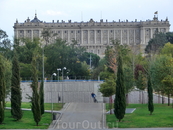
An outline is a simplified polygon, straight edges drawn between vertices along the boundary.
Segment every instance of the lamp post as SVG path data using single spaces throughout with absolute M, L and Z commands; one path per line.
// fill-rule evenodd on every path
M 52 97 L 53 99 L 52 92 L 52 86 L 51 88 L 51 105 L 52 103 L 51 108 L 52 106 L 51 110 L 52 116 L 52 121 L 53 119 L 53 101 Z M 52 78 L 52 83 L 53 81 L 53 76 L 56 76 L 56 73 L 53 73 L 51 77 L 52 77 L 51 80 Z
M 63 82 L 64 82 L 63 71 L 64 70 L 66 70 L 66 67 L 63 67 L 62 72 L 62 82 Z M 62 83 L 62 106 L 63 108 L 63 88 L 64 84 Z
M 59 71 L 61 71 L 61 69 L 59 68 L 57 69 L 58 73 L 58 83 L 59 81 Z

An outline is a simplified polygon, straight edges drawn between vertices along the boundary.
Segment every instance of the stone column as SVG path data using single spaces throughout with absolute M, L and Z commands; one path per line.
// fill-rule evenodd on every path
M 75 40 L 77 40 L 76 35 L 76 30 L 74 30 L 75 36 Z
M 96 30 L 94 30 L 94 44 L 96 44 Z
M 108 34 L 107 41 L 109 45 L 109 30 L 107 30 Z
M 102 35 L 103 31 L 101 29 L 100 31 L 101 35 L 100 39 L 101 37 L 100 42 L 101 45 L 103 40 L 102 41 L 103 36 L 102 38 L 103 34 Z
M 113 36 L 114 39 L 112 40 L 115 40 L 115 30 L 113 30 L 114 34 L 114 38 Z
M 129 45 L 129 29 L 127 29 L 127 45 Z
M 67 37 L 69 43 L 70 41 L 70 36 L 71 30 L 67 30 Z
M 88 30 L 88 44 L 90 44 L 90 30 Z
M 144 28 L 142 26 L 140 29 L 140 44 L 144 44 L 145 43 L 144 40 Z
M 25 33 L 26 35 L 26 30 L 23 30 L 24 35 L 24 39 L 26 36 Z
M 33 30 L 31 30 L 31 39 L 33 39 Z
M 81 44 L 83 44 L 83 30 L 82 29 L 80 30 L 81 36 Z
M 61 37 L 63 40 L 63 36 L 64 30 L 61 30 Z

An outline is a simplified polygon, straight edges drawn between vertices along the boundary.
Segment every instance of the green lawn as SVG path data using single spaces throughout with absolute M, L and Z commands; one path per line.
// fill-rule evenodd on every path
M 53 110 L 60 110 L 62 108 L 62 104 L 60 103 L 53 103 Z M 21 108 L 24 108 L 31 109 L 31 103 L 26 102 L 22 102 Z M 52 106 L 52 104 L 50 103 L 45 103 L 45 110 L 51 110 Z M 11 107 L 11 102 L 7 102 L 6 105 L 6 107 Z
M 144 128 L 161 127 L 173 127 L 173 109 L 171 106 L 167 106 L 167 104 L 154 104 L 155 109 L 154 110 L 153 115 L 149 115 L 148 107 L 147 104 L 131 104 L 126 108 L 136 108 L 136 109 L 133 113 L 127 114 L 125 114 L 125 116 L 122 120 L 121 122 L 118 122 L 114 114 L 110 115 L 109 113 L 106 117 L 106 121 L 109 128 Z
M 51 113 L 47 113 L 43 114 L 40 123 L 39 121 L 39 126 L 36 126 L 36 123 L 34 122 L 33 113 L 30 111 L 23 111 L 23 116 L 21 120 L 19 121 L 15 121 L 14 118 L 11 117 L 11 113 L 10 110 L 5 110 L 5 118 L 2 125 L 1 123 L 0 125 L 0 129 L 47 129 L 49 126 L 52 120 L 52 116 Z M 63 104 L 54 103 L 54 110 L 60 110 L 62 105 Z M 25 108 L 30 109 L 30 103 L 22 103 L 22 108 Z M 51 110 L 51 103 L 45 103 L 45 110 Z M 6 107 L 10 107 L 10 102 L 7 102 L 6 105 Z

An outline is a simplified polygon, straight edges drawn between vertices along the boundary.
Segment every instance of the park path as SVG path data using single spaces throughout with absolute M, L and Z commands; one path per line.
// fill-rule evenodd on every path
M 104 104 L 102 103 L 70 103 L 67 108 L 63 111 L 62 116 L 59 120 L 56 125 L 56 129 L 100 129 L 104 128 L 104 112 L 105 114 L 103 107 L 104 109 Z

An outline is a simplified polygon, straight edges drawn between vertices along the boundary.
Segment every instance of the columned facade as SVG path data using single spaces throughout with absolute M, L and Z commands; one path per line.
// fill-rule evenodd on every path
M 35 37 L 41 37 L 41 32 L 45 29 L 50 29 L 53 33 L 57 33 L 56 37 L 54 38 L 60 38 L 67 41 L 68 43 L 72 43 L 72 40 L 76 40 L 78 45 L 86 48 L 88 52 L 90 52 L 103 56 L 105 51 L 106 46 L 111 46 L 111 41 L 117 39 L 119 40 L 121 44 L 132 45 L 141 45 L 143 50 L 148 43 L 148 42 L 153 36 L 153 35 L 156 31 L 163 32 L 168 32 L 169 30 L 170 25 L 168 19 L 159 21 L 157 17 L 155 15 L 153 19 L 153 20 L 142 21 L 138 21 L 136 20 L 131 22 L 125 21 L 121 21 L 117 22 L 113 21 L 114 22 L 107 22 L 109 21 L 104 22 L 102 19 L 98 22 L 97 22 L 92 19 L 89 20 L 91 21 L 85 22 L 71 22 L 71 20 L 67 21 L 69 22 L 61 21 L 62 22 L 57 21 L 56 24 L 54 21 L 47 23 L 49 22 L 43 22 L 38 19 L 36 15 L 34 19 L 30 21 L 29 17 L 24 23 L 18 23 L 18 20 L 14 25 L 14 29 L 15 37 L 18 38 L 23 38 L 25 37 L 33 39 Z

